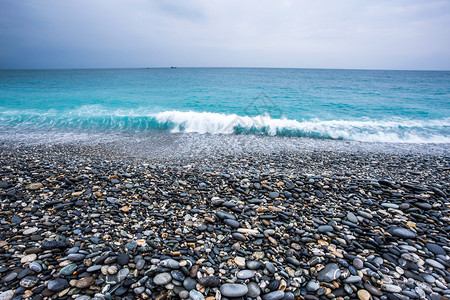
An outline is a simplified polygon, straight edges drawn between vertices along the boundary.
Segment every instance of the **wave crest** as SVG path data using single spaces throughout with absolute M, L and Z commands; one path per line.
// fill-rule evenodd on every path
M 88 106 L 64 113 L 53 111 L 40 112 L 36 111 L 6 111 L 0 113 L 0 126 L 19 129 L 24 128 L 40 129 L 53 128 L 108 130 L 129 130 L 140 131 L 157 130 L 168 131 L 175 133 L 224 134 L 252 134 L 273 135 L 352 140 L 368 142 L 419 143 L 450 143 L 450 118 L 438 120 L 411 120 L 407 119 L 373 120 L 368 119 L 348 120 L 315 120 L 301 121 L 284 118 L 280 119 L 272 118 L 266 114 L 253 117 L 209 112 L 177 111 L 166 111 L 155 113 L 142 112 L 141 110 L 120 110 L 110 111 L 94 106 Z

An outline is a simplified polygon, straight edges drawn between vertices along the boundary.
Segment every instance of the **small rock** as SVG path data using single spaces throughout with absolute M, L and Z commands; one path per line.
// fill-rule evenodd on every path
M 243 296 L 247 294 L 248 290 L 247 286 L 246 286 L 242 284 L 234 284 L 226 283 L 221 286 L 220 289 L 221 294 L 226 297 L 239 297 Z
M 157 285 L 165 285 L 171 281 L 172 279 L 172 277 L 170 273 L 165 272 L 163 273 L 158 274 L 154 277 L 153 282 Z

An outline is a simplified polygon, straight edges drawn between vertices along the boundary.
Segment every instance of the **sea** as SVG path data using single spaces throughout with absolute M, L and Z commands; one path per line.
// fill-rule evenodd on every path
M 269 147 L 271 152 L 281 145 L 293 148 L 314 144 L 326 147 L 345 148 L 352 144 L 361 147 L 380 147 L 385 149 L 414 148 L 428 146 L 447 150 L 450 143 L 450 71 L 414 71 L 263 68 L 171 68 L 50 70 L 0 70 L 0 141 L 30 144 L 104 141 L 149 144 L 156 144 L 169 149 L 176 143 L 178 148 L 189 149 L 185 144 L 188 139 L 196 148 L 226 147 L 236 149 L 247 143 L 256 147 Z

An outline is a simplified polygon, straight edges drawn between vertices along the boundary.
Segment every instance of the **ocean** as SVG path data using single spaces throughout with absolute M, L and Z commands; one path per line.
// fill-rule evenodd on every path
M 141 137 L 155 134 L 159 136 L 188 134 L 196 139 L 221 139 L 225 136 L 242 136 L 251 139 L 256 136 L 301 138 L 379 143 L 414 143 L 443 144 L 450 143 L 450 71 L 406 71 L 248 68 L 247 68 L 144 68 L 140 69 L 36 70 L 0 70 L 0 140 L 6 140 L 20 137 L 25 140 L 35 135 L 40 141 L 54 137 L 63 136 L 69 139 L 74 136 L 129 136 Z

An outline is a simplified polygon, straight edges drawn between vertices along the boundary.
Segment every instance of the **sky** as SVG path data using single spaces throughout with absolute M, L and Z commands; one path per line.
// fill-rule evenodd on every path
M 301 68 L 450 70 L 450 0 L 248 0 L 19 0 L 0 0 L 0 69 L 105 68 L 160 67 L 268 67 Z

